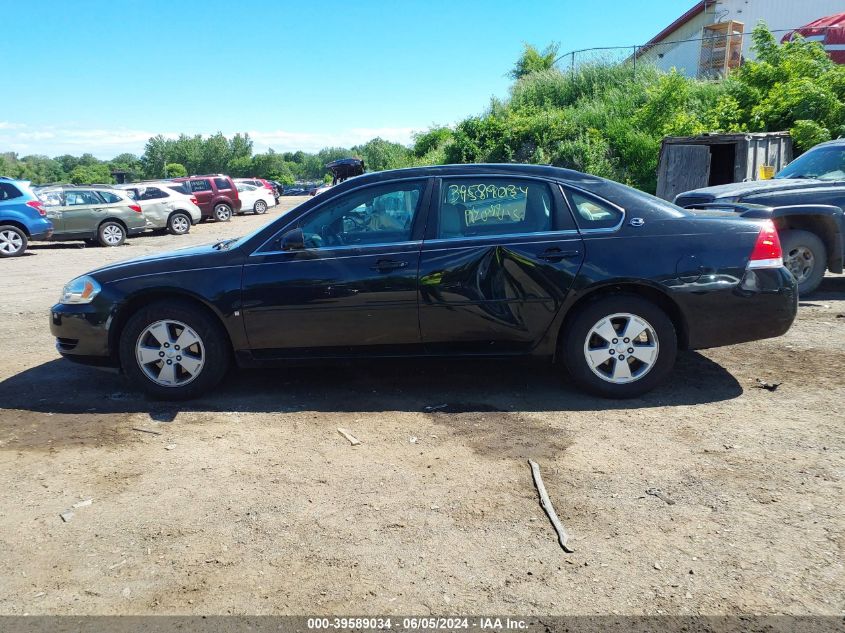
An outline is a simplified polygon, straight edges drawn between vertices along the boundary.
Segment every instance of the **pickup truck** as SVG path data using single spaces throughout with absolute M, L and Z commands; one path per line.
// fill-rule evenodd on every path
M 826 270 L 842 274 L 845 257 L 845 148 L 845 138 L 819 144 L 794 160 L 771 179 L 707 187 L 679 194 L 674 201 L 679 206 L 692 209 L 728 210 L 747 217 L 765 217 L 773 220 L 781 242 L 785 265 L 797 279 L 799 294 L 809 294 L 818 288 Z

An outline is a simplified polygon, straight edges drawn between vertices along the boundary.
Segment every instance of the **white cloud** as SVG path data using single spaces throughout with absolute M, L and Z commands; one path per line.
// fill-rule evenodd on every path
M 124 152 L 141 154 L 148 139 L 160 133 L 167 138 L 177 138 L 179 133 L 125 128 L 108 129 L 104 128 L 59 127 L 54 126 L 32 127 L 21 124 L 0 121 L 0 151 L 14 151 L 25 154 L 57 155 L 91 153 L 104 160 Z M 279 152 L 300 150 L 312 152 L 326 147 L 335 146 L 349 147 L 363 143 L 377 136 L 392 141 L 408 144 L 412 141 L 413 127 L 384 127 L 380 128 L 354 128 L 334 133 L 326 132 L 296 132 L 284 130 L 252 130 L 248 132 L 254 143 L 254 151 L 259 154 L 271 148 Z M 230 137 L 238 130 L 223 133 Z

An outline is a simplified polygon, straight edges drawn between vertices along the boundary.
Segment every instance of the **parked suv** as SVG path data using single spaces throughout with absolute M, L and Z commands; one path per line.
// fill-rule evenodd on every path
M 126 192 L 104 187 L 88 186 L 60 185 L 35 189 L 36 193 L 47 209 L 47 217 L 52 221 L 54 230 L 51 239 L 55 241 L 82 240 L 111 247 L 122 245 L 128 235 L 133 235 L 143 232 L 148 226 L 140 205 L 131 199 Z
M 141 206 L 146 220 L 148 228 L 155 230 L 165 229 L 176 236 L 188 233 L 191 226 L 197 223 L 203 218 L 195 196 L 183 193 L 172 187 L 173 183 L 169 182 L 148 182 L 118 185 L 116 188 L 124 191 Z M 185 187 L 183 182 L 179 187 Z
M 53 225 L 46 216 L 46 209 L 31 189 L 28 181 L 15 180 L 0 176 L 0 258 L 19 256 L 25 252 L 29 240 L 41 240 L 49 238 L 53 231 Z
M 193 176 L 174 179 L 174 182 L 184 182 L 188 184 L 192 193 L 196 198 L 204 219 L 213 219 L 217 221 L 230 221 L 233 214 L 239 212 L 241 208 L 241 202 L 233 180 L 228 176 L 220 174 L 213 175 Z
M 826 270 L 841 274 L 845 265 L 845 138 L 815 146 L 785 167 L 773 179 L 738 183 L 703 188 L 679 194 L 675 199 L 675 204 L 688 208 L 726 208 L 744 216 L 772 219 L 778 232 L 783 251 L 784 264 L 794 275 L 798 283 L 799 294 L 807 294 L 819 287 Z

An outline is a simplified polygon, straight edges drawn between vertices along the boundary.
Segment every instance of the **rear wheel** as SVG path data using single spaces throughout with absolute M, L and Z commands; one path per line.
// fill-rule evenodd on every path
M 254 209 L 255 214 L 262 214 L 266 213 L 267 209 L 267 204 L 262 200 L 258 200 L 254 205 Z
M 178 235 L 186 234 L 190 231 L 191 223 L 191 218 L 185 213 L 178 212 L 170 215 L 168 222 L 168 230 L 171 234 Z
M 98 241 L 102 246 L 113 247 L 119 246 L 124 243 L 126 236 L 126 232 L 124 228 L 119 222 L 113 221 L 106 221 L 101 224 L 98 230 Z
M 153 303 L 141 309 L 130 318 L 121 334 L 120 345 L 121 366 L 132 384 L 153 397 L 166 400 L 183 400 L 193 398 L 213 388 L 222 379 L 229 367 L 230 355 L 225 333 L 213 317 L 200 308 L 178 300 Z
M 0 258 L 16 257 L 22 255 L 26 250 L 28 241 L 25 233 L 20 229 L 12 225 L 0 225 Z
M 779 233 L 783 254 L 784 264 L 794 276 L 797 282 L 799 295 L 809 294 L 818 288 L 825 273 L 827 258 L 826 248 L 821 239 L 814 233 L 802 230 L 788 230 Z
M 224 222 L 230 221 L 232 217 L 232 208 L 228 205 L 224 203 L 218 203 L 214 208 L 214 214 L 215 220 L 219 221 Z
M 666 378 L 674 365 L 677 349 L 677 334 L 670 318 L 656 305 L 635 295 L 615 295 L 600 299 L 581 308 L 567 326 L 562 347 L 563 360 L 573 380 L 582 388 L 596 395 L 612 398 L 626 398 L 637 397 L 655 388 Z

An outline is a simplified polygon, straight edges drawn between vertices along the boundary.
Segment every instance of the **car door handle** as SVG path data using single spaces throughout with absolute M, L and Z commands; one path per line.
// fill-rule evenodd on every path
M 573 250 L 565 251 L 558 248 L 550 248 L 539 255 L 540 259 L 551 262 L 559 262 L 565 259 L 576 257 L 580 255 L 580 250 Z
M 407 266 L 407 262 L 394 260 L 382 259 L 378 260 L 375 266 L 371 267 L 371 270 L 382 272 L 403 268 Z

